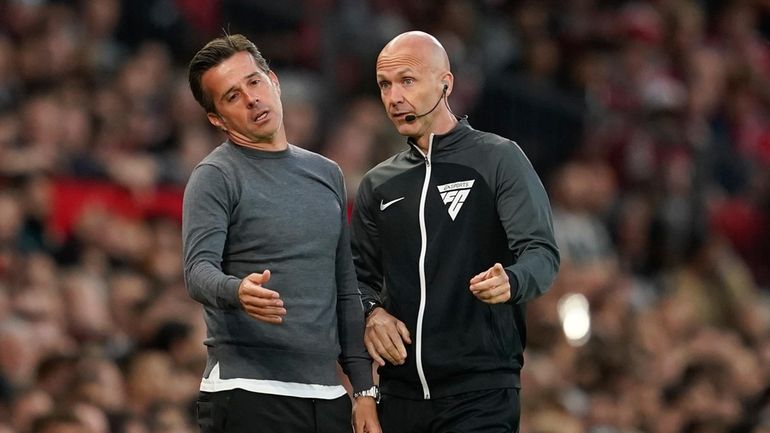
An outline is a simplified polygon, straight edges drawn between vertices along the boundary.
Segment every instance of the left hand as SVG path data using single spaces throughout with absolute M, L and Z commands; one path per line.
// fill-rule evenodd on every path
M 382 433 L 377 414 L 376 402 L 374 398 L 363 396 L 354 399 L 353 406 L 353 412 L 352 417 L 355 430 L 355 433 Z
M 511 299 L 511 289 L 508 276 L 503 267 L 500 263 L 495 263 L 492 267 L 485 271 L 474 276 L 470 281 L 470 291 L 480 300 L 486 303 L 493 304 L 506 302 Z

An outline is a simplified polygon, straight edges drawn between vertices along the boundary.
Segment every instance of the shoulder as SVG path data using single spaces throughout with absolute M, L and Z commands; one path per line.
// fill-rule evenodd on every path
M 407 149 L 393 155 L 379 163 L 369 170 L 367 172 L 363 177 L 363 181 L 377 185 L 415 166 L 416 165 L 412 157 L 410 160 L 410 155 L 411 149 Z
M 361 179 L 358 188 L 358 195 L 367 194 L 375 189 L 379 185 L 383 184 L 394 175 L 392 167 L 394 166 L 393 162 L 397 158 L 396 154 L 376 165 L 367 171 Z
M 195 170 L 196 172 L 202 167 L 214 167 L 223 172 L 227 170 L 231 165 L 234 158 L 232 146 L 225 142 L 215 148 L 196 165 Z
M 318 153 L 293 145 L 289 145 L 290 150 L 295 158 L 302 164 L 307 164 L 308 166 L 328 169 L 336 171 L 340 169 L 338 164 L 334 161 Z
M 465 148 L 471 151 L 467 155 L 465 163 L 475 168 L 489 179 L 490 184 L 495 184 L 499 182 L 514 181 L 523 177 L 537 177 L 532 164 L 519 145 L 513 140 L 494 133 L 473 129 L 466 139 L 472 144 Z
M 504 165 L 509 164 L 531 166 L 530 162 L 520 146 L 514 140 L 486 131 L 474 130 L 471 136 L 476 148 L 480 154 L 485 155 L 493 161 L 497 161 Z
M 480 150 L 489 152 L 506 154 L 507 153 L 522 153 L 521 149 L 514 140 L 489 132 L 477 130 L 473 129 L 468 139 L 473 141 L 475 145 L 480 146 Z

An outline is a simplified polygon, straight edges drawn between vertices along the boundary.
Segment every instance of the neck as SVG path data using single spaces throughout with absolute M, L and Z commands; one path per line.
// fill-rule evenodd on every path
M 430 142 L 430 134 L 442 135 L 447 133 L 453 129 L 457 125 L 458 121 L 457 118 L 446 110 L 438 113 L 424 133 L 414 138 L 418 146 L 423 152 L 427 154 Z
M 286 139 L 285 134 L 279 133 L 271 137 L 259 137 L 255 139 L 252 139 L 241 134 L 230 131 L 228 131 L 227 136 L 234 144 L 241 146 L 264 151 L 271 151 L 273 152 L 282 151 L 288 148 L 288 142 Z

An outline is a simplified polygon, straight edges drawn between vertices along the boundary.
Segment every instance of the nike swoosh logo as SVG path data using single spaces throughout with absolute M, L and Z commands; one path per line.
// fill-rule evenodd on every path
M 381 200 L 380 206 L 380 210 L 383 211 L 387 209 L 390 206 L 404 199 L 406 197 L 402 197 L 395 199 L 386 203 L 385 203 Z

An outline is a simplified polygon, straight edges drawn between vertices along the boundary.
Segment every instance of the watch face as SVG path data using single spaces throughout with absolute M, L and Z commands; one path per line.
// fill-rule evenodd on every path
M 379 305 L 378 304 L 376 301 L 370 300 L 366 302 L 365 315 L 366 316 L 368 316 L 373 310 L 375 308 Z

